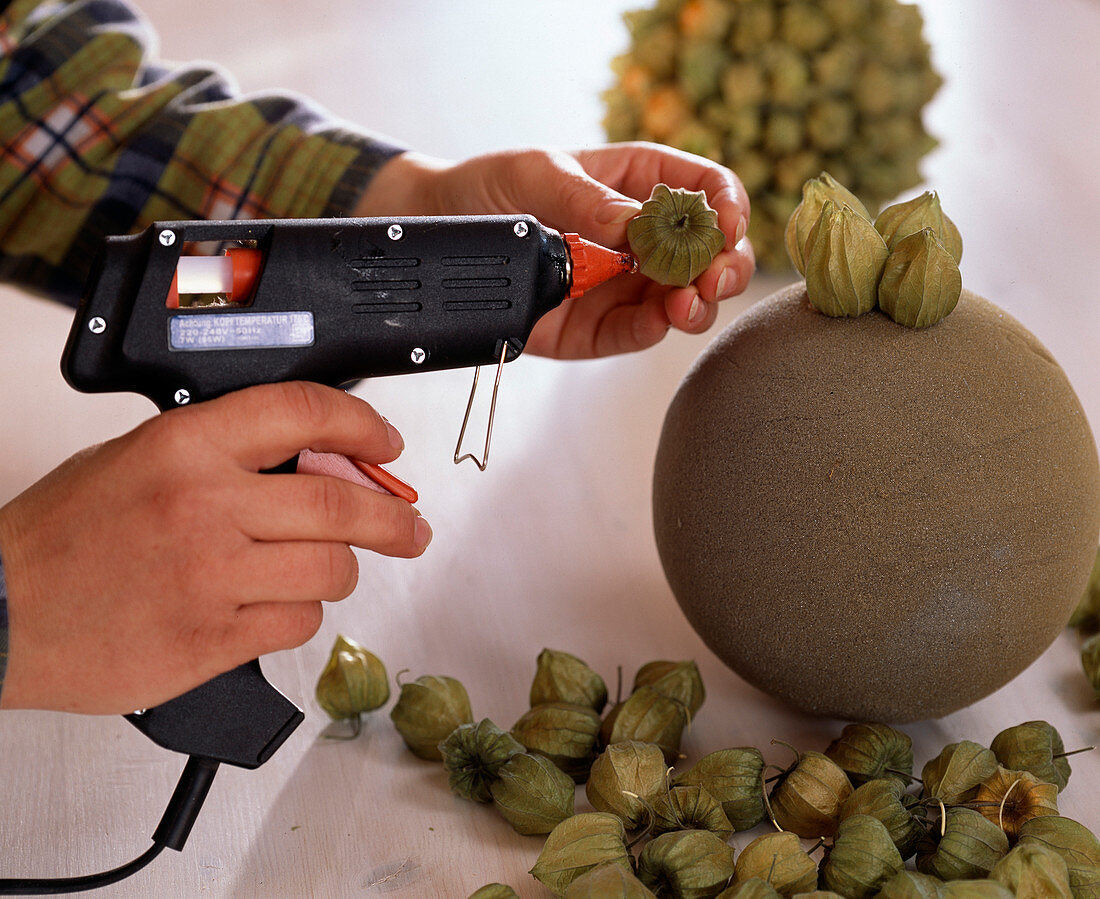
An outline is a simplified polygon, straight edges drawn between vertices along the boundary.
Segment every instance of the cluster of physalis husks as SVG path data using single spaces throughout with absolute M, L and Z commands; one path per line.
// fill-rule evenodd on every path
M 963 251 L 960 232 L 942 210 L 937 194 L 929 191 L 912 200 L 886 207 L 874 221 L 861 201 L 827 173 L 804 183 L 802 200 L 787 224 L 786 243 L 791 260 L 805 279 L 809 302 L 827 316 L 859 316 L 878 307 L 901 325 L 920 329 L 936 323 L 953 310 L 963 290 L 959 262 Z

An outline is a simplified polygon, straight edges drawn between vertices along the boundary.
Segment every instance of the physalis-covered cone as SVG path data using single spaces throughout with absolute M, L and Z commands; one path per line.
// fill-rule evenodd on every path
M 529 695 L 529 704 L 533 707 L 544 703 L 559 702 L 589 706 L 599 714 L 607 703 L 608 693 L 604 679 L 582 660 L 571 654 L 546 648 L 538 655 L 536 671 Z
M 805 246 L 810 233 L 819 219 L 825 202 L 832 201 L 837 208 L 847 206 L 870 222 L 870 215 L 861 201 L 827 172 L 823 172 L 818 176 L 806 181 L 802 188 L 802 199 L 788 220 L 785 235 L 785 244 L 789 258 L 800 274 L 805 275 Z
M 777 831 L 763 834 L 747 844 L 736 858 L 735 869 L 735 880 L 739 882 L 759 878 L 768 882 L 785 896 L 812 890 L 817 883 L 818 875 L 818 864 L 804 849 L 798 836 L 794 833 Z
M 637 879 L 632 872 L 618 864 L 606 862 L 596 866 L 571 882 L 564 894 L 564 899 L 656 899 L 656 895 Z
M 506 763 L 498 769 L 496 779 L 489 784 L 489 791 L 495 807 L 517 832 L 525 835 L 549 833 L 554 827 L 574 813 L 575 799 L 574 781 L 548 758 L 530 753 L 520 753 L 510 757 Z
M 1008 887 L 1018 899 L 1072 899 L 1068 870 L 1065 862 L 1057 852 L 1038 843 L 1026 843 L 1015 847 L 993 866 L 990 877 Z
M 841 808 L 840 820 L 857 815 L 870 815 L 883 823 L 903 859 L 908 859 L 915 851 L 923 830 L 921 823 L 906 805 L 907 795 L 901 782 L 895 778 L 884 777 L 866 782 L 858 786 Z
M 630 48 L 613 62 L 615 85 L 605 93 L 605 128 L 611 140 L 653 140 L 717 160 L 737 172 L 754 204 L 749 233 L 759 265 L 772 270 L 785 270 L 784 227 L 799 198 L 803 181 L 826 169 L 876 208 L 922 181 L 918 162 L 936 143 L 921 123 L 922 110 L 942 82 L 932 67 L 918 6 L 896 0 L 829 0 L 820 4 L 793 0 L 652 0 L 624 16 L 630 36 Z
M 733 829 L 719 802 L 700 786 L 674 786 L 658 794 L 652 803 L 653 823 L 651 833 L 655 835 L 680 830 L 707 830 L 725 839 L 732 835 Z
M 478 802 L 487 802 L 491 800 L 490 786 L 498 778 L 500 770 L 513 756 L 524 752 L 524 746 L 487 718 L 476 724 L 463 724 L 456 728 L 439 746 L 451 790 L 457 795 Z
M 474 723 L 469 697 L 463 685 L 457 679 L 445 676 L 423 675 L 412 682 L 402 683 L 398 700 L 390 713 L 390 717 L 409 749 L 420 758 L 438 761 L 443 758 L 438 745 L 460 725 Z
M 927 228 L 901 239 L 890 252 L 884 266 L 878 288 L 877 302 L 880 308 L 899 324 L 913 328 L 929 327 L 944 318 L 956 307 L 962 292 L 961 273 L 955 260 L 937 239 L 932 229 Z
M 674 783 L 680 785 L 697 785 L 704 788 L 722 804 L 723 811 L 736 831 L 750 830 L 762 821 L 765 815 L 764 800 L 761 784 L 765 761 L 760 751 L 754 747 L 732 747 L 710 753 L 702 758 L 686 771 L 675 777 Z
M 646 844 L 638 857 L 638 878 L 660 896 L 714 896 L 723 889 L 734 873 L 734 850 L 719 837 L 707 830 L 688 830 L 662 834 Z
M 315 692 L 319 705 L 335 720 L 353 718 L 362 713 L 372 711 L 384 705 L 390 697 L 389 679 L 384 665 L 379 658 L 358 643 L 338 634 L 327 663 L 319 678 Z
M 1059 814 L 1057 802 L 1058 789 L 1054 784 L 1041 781 L 1026 771 L 1011 771 L 999 766 L 997 772 L 979 786 L 975 798 L 978 811 L 1001 828 L 1009 838 L 1010 842 L 1015 842 L 1024 823 L 1034 817 Z
M 839 206 L 826 199 L 818 221 L 809 232 L 804 249 L 806 289 L 811 304 L 819 311 L 832 317 L 855 317 L 874 310 L 878 299 L 879 284 L 889 254 L 885 243 L 870 221 L 847 206 Z
M 573 881 L 589 870 L 603 863 L 615 864 L 632 873 L 631 856 L 625 845 L 625 830 L 619 818 L 607 813 L 594 812 L 578 814 L 564 820 L 551 831 L 530 873 L 557 895 L 561 896 Z
M 875 227 L 882 234 L 891 252 L 903 238 L 928 228 L 932 230 L 936 238 L 957 264 L 962 258 L 962 240 L 960 232 L 951 219 L 943 212 L 938 195 L 932 190 L 909 201 L 895 204 L 884 209 L 875 220 Z
M 595 810 L 616 814 L 631 831 L 645 823 L 649 816 L 646 805 L 651 804 L 666 788 L 666 766 L 664 754 L 656 744 L 635 741 L 627 741 L 610 744 L 593 762 L 585 788 L 586 796 Z
M 991 740 L 990 748 L 1000 765 L 1007 769 L 1028 771 L 1038 779 L 1056 785 L 1059 791 L 1065 788 L 1071 773 L 1070 763 L 1066 757 L 1064 743 L 1058 731 L 1046 721 L 1038 720 L 1023 723 L 1004 729 Z
M 946 808 L 943 833 L 936 846 L 918 852 L 916 865 L 918 870 L 945 880 L 956 880 L 988 877 L 993 867 L 1009 850 L 1008 838 L 998 826 L 973 809 L 961 807 Z
M 708 267 L 713 259 L 725 247 L 725 235 L 718 226 L 718 215 L 707 203 L 705 193 L 659 184 L 653 188 L 650 198 L 643 203 L 641 210 L 627 225 L 627 234 L 632 252 L 638 260 L 640 273 L 661 284 L 686 287 Z
M 937 756 L 926 763 L 922 771 L 923 793 L 925 797 L 938 799 L 947 804 L 966 802 L 975 796 L 979 785 L 995 773 L 999 764 L 993 751 L 971 741 L 964 740 L 945 746 Z
M 557 702 L 551 702 L 535 706 L 522 715 L 512 727 L 511 734 L 529 750 L 545 756 L 577 782 L 583 782 L 597 754 L 597 742 L 601 724 L 600 716 L 589 706 Z
M 814 752 L 803 752 L 796 764 L 775 787 L 770 798 L 771 809 L 776 823 L 784 829 L 808 839 L 831 835 L 836 832 L 841 808 L 852 792 L 852 787 L 845 773 L 827 756 Z
M 902 869 L 904 863 L 884 825 L 877 819 L 869 816 L 857 815 L 840 822 L 833 845 L 824 862 L 821 872 L 822 885 L 852 899 L 874 896 L 885 883 Z
M 903 785 L 908 785 L 913 766 L 912 739 L 907 735 L 886 724 L 868 722 L 849 724 L 844 727 L 840 736 L 826 748 L 825 754 L 842 768 L 848 775 L 853 785 L 857 786 L 878 778 L 893 778 Z

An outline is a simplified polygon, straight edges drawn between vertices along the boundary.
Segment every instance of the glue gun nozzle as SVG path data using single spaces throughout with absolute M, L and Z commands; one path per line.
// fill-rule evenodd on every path
M 567 298 L 577 298 L 590 289 L 620 274 L 634 273 L 637 269 L 637 261 L 631 254 L 612 250 L 582 238 L 576 234 L 568 233 L 563 235 L 572 263 L 572 282 Z

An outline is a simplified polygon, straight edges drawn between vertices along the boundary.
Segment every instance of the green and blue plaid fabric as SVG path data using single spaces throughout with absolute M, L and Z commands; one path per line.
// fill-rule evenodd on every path
M 207 64 L 168 67 L 148 57 L 155 42 L 151 27 L 126 0 L 16 0 L 0 6 L 0 278 L 74 305 L 105 235 L 131 233 L 156 220 L 339 216 L 349 214 L 374 172 L 402 148 L 342 123 L 304 98 L 277 93 L 241 98 L 227 74 Z
M 156 39 L 149 25 L 126 0 L 0 0 L 0 279 L 75 306 L 104 236 L 136 232 L 156 220 L 339 216 L 350 214 L 373 173 L 403 148 L 342 123 L 304 98 L 274 93 L 242 99 L 228 75 L 208 65 L 168 67 L 148 57 Z M 0 566 L 0 689 L 7 660 L 8 624 L 4 575 Z

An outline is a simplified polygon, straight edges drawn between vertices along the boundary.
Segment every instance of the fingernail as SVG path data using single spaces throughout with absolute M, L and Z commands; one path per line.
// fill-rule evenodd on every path
M 389 441 L 392 447 L 397 450 L 403 450 L 405 445 L 403 438 L 399 431 L 387 420 L 383 418 L 387 431 Z
M 737 281 L 737 275 L 732 267 L 727 267 L 722 272 L 718 281 L 716 289 L 716 295 L 718 300 L 726 299 L 732 296 L 736 293 Z
M 615 225 L 625 223 L 637 215 L 641 209 L 640 204 L 624 202 L 609 202 L 601 207 L 595 214 L 596 221 L 601 224 Z
M 747 231 L 748 223 L 746 218 L 743 215 L 739 220 L 738 225 L 735 231 L 734 242 L 734 246 L 743 239 Z
M 417 549 L 422 549 L 428 546 L 432 539 L 433 535 L 432 529 L 426 520 L 422 517 L 417 516 L 414 528 L 414 544 Z
M 698 295 L 692 301 L 688 315 L 689 322 L 693 324 L 696 323 L 704 317 L 706 313 L 705 304 Z

